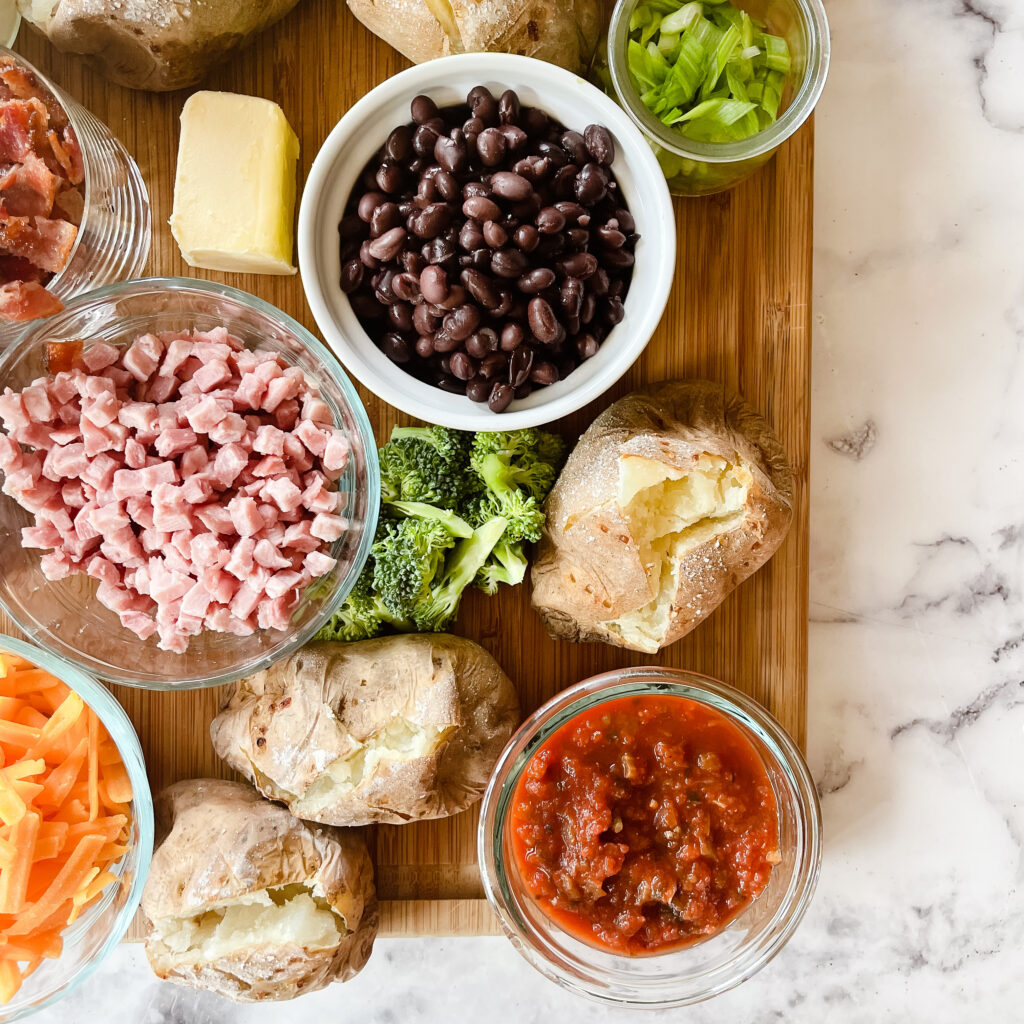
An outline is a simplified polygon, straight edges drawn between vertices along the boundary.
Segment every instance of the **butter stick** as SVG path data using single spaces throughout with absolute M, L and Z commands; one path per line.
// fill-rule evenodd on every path
M 278 104 L 261 98 L 214 91 L 197 91 L 186 101 L 182 111 L 171 229 L 186 262 L 193 267 L 222 271 L 285 275 L 297 272 L 292 264 L 294 208 L 299 141 Z

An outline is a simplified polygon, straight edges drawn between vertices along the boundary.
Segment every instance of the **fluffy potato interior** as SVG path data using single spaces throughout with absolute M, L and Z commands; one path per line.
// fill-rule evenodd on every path
M 214 962 L 255 946 L 267 945 L 282 946 L 293 944 L 312 952 L 333 949 L 349 933 L 344 918 L 310 885 L 298 883 L 270 888 L 249 894 L 241 899 L 213 906 L 197 916 L 166 918 L 154 922 L 155 938 L 166 947 L 173 964 L 178 965 Z
M 424 726 L 402 717 L 395 716 L 366 742 L 345 756 L 336 759 L 291 807 L 296 814 L 313 814 L 355 790 L 373 777 L 383 765 L 389 762 L 414 760 L 430 756 L 443 744 L 456 726 Z
M 685 470 L 647 457 L 627 455 L 619 459 L 618 504 L 628 523 L 645 569 L 652 597 L 647 604 L 604 625 L 651 653 L 657 652 L 666 633 L 674 599 L 678 589 L 681 559 L 692 549 L 733 529 L 742 517 L 753 478 L 748 468 L 738 460 L 734 464 L 719 456 L 706 453 L 700 456 L 693 467 Z

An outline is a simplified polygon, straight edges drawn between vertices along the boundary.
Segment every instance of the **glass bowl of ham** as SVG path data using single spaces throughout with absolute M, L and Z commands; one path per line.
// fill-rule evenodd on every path
M 334 356 L 301 325 L 269 304 L 236 289 L 205 281 L 165 278 L 119 283 L 79 296 L 51 319 L 29 328 L 0 359 L 0 605 L 35 642 L 104 680 L 155 690 L 219 685 L 257 672 L 311 639 L 346 597 L 370 552 L 379 507 L 379 475 L 374 437 L 362 403 Z
M 151 226 L 148 192 L 138 167 L 120 141 L 97 118 L 52 83 L 22 57 L 0 45 L 0 204 L 0 350 L 15 338 L 23 322 L 51 315 L 72 297 L 100 285 L 136 277 L 141 272 L 149 253 Z

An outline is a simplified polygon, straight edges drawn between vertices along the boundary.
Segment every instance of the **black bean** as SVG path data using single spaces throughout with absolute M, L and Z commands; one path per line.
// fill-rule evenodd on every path
M 608 294 L 609 284 L 609 277 L 604 268 L 598 268 L 594 273 L 588 283 L 588 288 L 595 296 L 602 296 Z
M 362 239 L 366 233 L 361 218 L 356 214 L 349 214 L 343 217 L 339 225 L 339 234 L 342 241 L 350 241 Z
M 593 357 L 598 352 L 599 344 L 595 337 L 590 333 L 583 333 L 578 336 L 576 340 L 576 349 L 581 359 L 585 360 Z
M 504 327 L 501 332 L 499 344 L 502 352 L 512 352 L 525 340 L 525 333 L 524 329 L 520 323 L 512 322 L 508 322 Z
M 447 201 L 455 199 L 459 193 L 459 187 L 456 179 L 449 171 L 439 168 L 437 172 L 433 177 L 434 184 L 441 198 Z
M 529 271 L 518 279 L 517 284 L 520 291 L 529 294 L 536 294 L 550 287 L 555 283 L 556 277 L 555 272 L 549 268 L 541 267 Z
M 404 250 L 399 257 L 400 264 L 403 270 L 413 275 L 418 279 L 419 275 L 425 267 L 426 263 L 421 254 L 412 250 Z
M 497 120 L 499 116 L 498 104 L 493 95 L 485 86 L 477 86 L 468 93 L 466 102 L 473 114 L 489 125 L 493 125 Z
M 398 301 L 388 306 L 388 319 L 397 331 L 410 332 L 413 328 L 413 322 L 412 317 L 413 307 L 409 302 L 403 301 Z
M 560 146 L 570 161 L 581 167 L 587 160 L 588 154 L 583 134 L 572 130 L 562 133 L 560 139 Z
M 588 293 L 584 297 L 579 318 L 583 324 L 589 324 L 593 319 L 596 313 L 596 296 L 592 293 Z
M 419 238 L 430 239 L 439 235 L 450 225 L 452 218 L 452 211 L 446 203 L 432 203 L 427 206 L 416 216 L 413 231 Z
M 400 192 L 405 182 L 405 173 L 401 165 L 393 161 L 385 160 L 377 170 L 376 180 L 378 187 L 383 191 L 390 194 Z
M 584 298 L 585 288 L 582 281 L 570 276 L 563 281 L 560 290 L 560 299 L 562 308 L 567 317 L 575 318 L 580 316 Z
M 625 244 L 626 240 L 626 235 L 621 231 L 607 224 L 597 228 L 596 233 L 603 245 L 609 248 L 614 249 L 622 248 Z
M 466 291 L 462 285 L 457 283 L 451 285 L 448 297 L 436 307 L 446 313 L 465 303 L 467 299 L 467 295 Z
M 498 128 L 490 127 L 481 132 L 477 138 L 477 151 L 481 161 L 485 166 L 490 167 L 498 166 L 505 158 L 508 146 L 506 138 Z
M 484 130 L 486 126 L 483 120 L 479 117 L 473 116 L 466 120 L 461 127 L 462 132 L 467 136 L 478 136 Z
M 509 381 L 512 387 L 516 388 L 525 383 L 529 376 L 532 368 L 534 355 L 532 349 L 522 344 L 512 353 L 509 363 Z
M 536 191 L 522 201 L 511 203 L 509 207 L 509 214 L 516 220 L 520 222 L 529 222 L 534 219 L 536 215 L 543 206 L 543 201 L 540 195 Z
M 532 385 L 527 381 L 514 390 L 514 398 L 517 400 L 522 400 L 528 397 L 532 392 Z
M 476 376 L 477 370 L 475 362 L 466 352 L 460 350 L 453 353 L 450 360 L 450 368 L 452 375 L 463 381 L 468 381 Z
M 499 288 L 498 293 L 498 303 L 491 311 L 492 318 L 499 319 L 506 316 L 513 307 L 514 301 L 511 291 Z
M 388 332 L 381 340 L 381 349 L 391 360 L 397 363 L 404 363 L 408 362 L 412 354 L 409 346 L 402 336 L 394 332 Z
M 431 265 L 425 268 L 419 277 L 419 287 L 423 297 L 428 303 L 440 304 L 448 297 L 450 290 L 447 274 L 441 266 Z
M 480 375 L 486 379 L 489 380 L 495 377 L 503 377 L 506 373 L 509 357 L 505 352 L 495 352 L 483 358 L 480 364 Z
M 413 129 L 408 123 L 398 126 L 392 130 L 385 144 L 385 153 L 389 159 L 400 162 L 408 159 L 412 152 L 412 139 Z
M 359 219 L 366 223 L 370 223 L 374 212 L 379 205 L 387 201 L 387 197 L 382 193 L 378 191 L 368 191 L 361 197 L 357 206 L 357 211 Z
M 608 265 L 617 269 L 629 267 L 633 266 L 635 259 L 634 254 L 625 248 L 614 248 L 606 251 L 603 255 L 603 259 Z
M 411 102 L 411 116 L 413 121 L 420 125 L 438 116 L 439 112 L 435 102 L 429 97 L 425 95 L 417 95 Z
M 522 110 L 521 122 L 522 126 L 531 137 L 540 137 L 549 129 L 551 121 L 547 114 L 538 107 L 527 107 Z
M 462 211 L 465 216 L 481 222 L 492 221 L 499 217 L 501 213 L 499 206 L 491 200 L 481 195 L 475 195 L 466 199 L 462 206 Z
M 487 309 L 493 309 L 497 304 L 498 300 L 497 291 L 492 280 L 485 274 L 474 268 L 467 268 L 461 272 L 461 279 L 468 293 L 478 302 Z
M 624 208 L 618 208 L 615 212 L 615 218 L 618 222 L 619 229 L 628 234 L 635 232 L 635 220 L 628 210 Z
M 610 132 L 605 126 L 592 124 L 586 127 L 583 136 L 587 151 L 592 159 L 597 163 L 604 166 L 609 166 L 613 163 L 615 156 L 615 145 Z
M 459 246 L 468 252 L 478 250 L 484 243 L 484 238 L 480 226 L 474 223 L 467 221 L 460 230 L 459 237 Z
M 621 278 L 616 277 L 610 281 L 608 296 L 621 298 L 625 294 L 626 286 L 625 281 Z
M 534 336 L 542 342 L 553 342 L 558 336 L 558 322 L 550 305 L 545 299 L 538 296 L 531 299 L 528 308 L 528 321 L 530 329 Z
M 490 268 L 497 276 L 510 279 L 519 277 L 526 269 L 529 263 L 528 259 L 520 250 L 506 248 L 495 251 L 490 259 Z
M 451 393 L 460 394 L 465 394 L 465 383 L 452 376 L 443 373 L 437 380 L 437 386 L 441 389 Z
M 586 215 L 585 208 L 578 203 L 570 201 L 560 201 L 553 205 L 565 216 L 567 223 L 572 224 L 578 223 L 581 217 Z
M 506 171 L 498 171 L 491 176 L 491 188 L 494 194 L 513 201 L 522 201 L 532 194 L 534 188 L 527 179 L 517 173 Z
M 391 229 L 400 225 L 402 221 L 402 216 L 397 205 L 392 202 L 384 202 L 375 209 L 371 221 L 371 237 L 378 237 Z
M 417 340 L 415 344 L 415 353 L 422 359 L 429 359 L 434 353 L 434 335 L 421 335 Z
M 417 188 L 416 201 L 413 205 L 417 208 L 421 208 L 425 205 L 435 201 L 440 198 L 439 193 L 433 178 L 424 174 L 420 177 Z M 401 204 L 404 206 L 409 204 Z
M 433 153 L 436 161 L 444 170 L 454 174 L 460 173 L 465 169 L 467 162 L 467 151 L 465 141 L 463 137 L 453 138 L 439 135 L 435 144 Z
M 566 237 L 571 246 L 577 249 L 584 249 L 589 243 L 589 232 L 583 228 L 578 227 L 570 229 L 566 232 Z
M 477 359 L 482 359 L 498 349 L 498 336 L 492 328 L 484 327 L 472 333 L 465 341 L 465 347 L 468 354 Z
M 442 328 L 434 335 L 434 348 L 435 352 L 445 354 L 450 353 L 461 347 L 461 341 L 448 335 Z
M 476 329 L 480 322 L 481 316 L 479 307 L 466 303 L 452 310 L 444 319 L 442 327 L 442 333 L 458 341 L 463 341 Z
M 477 403 L 482 403 L 487 401 L 491 390 L 491 384 L 486 380 L 481 377 L 477 377 L 472 380 L 468 381 L 466 385 L 466 394 L 469 399 Z
M 383 306 L 371 295 L 364 293 L 357 293 L 352 296 L 350 301 L 354 312 L 362 320 L 375 320 L 383 317 L 385 312 Z
M 620 298 L 616 297 L 610 297 L 605 300 L 603 312 L 601 314 L 606 323 L 611 326 L 616 325 L 621 322 L 624 316 L 624 307 Z
M 343 292 L 350 294 L 357 290 L 363 282 L 365 274 L 365 269 L 363 264 L 357 259 L 353 259 L 346 262 L 342 267 L 340 279 L 340 285 Z
M 522 225 L 514 232 L 514 240 L 516 245 L 522 250 L 526 252 L 531 252 L 536 249 L 540 239 L 539 233 L 535 227 L 531 225 Z
M 507 124 L 503 124 L 499 129 L 505 139 L 508 153 L 518 156 L 525 148 L 528 142 L 528 137 L 522 129 L 514 125 Z
M 570 163 L 559 169 L 552 178 L 552 188 L 556 197 L 560 199 L 572 198 L 575 193 L 575 185 L 578 169 L 576 165 Z
M 530 376 L 530 380 L 534 383 L 544 386 L 548 386 L 557 382 L 559 378 L 559 372 L 557 367 L 553 363 L 544 361 L 534 363 Z
M 362 243 L 359 253 L 359 257 L 364 266 L 372 270 L 377 269 L 380 265 L 378 260 L 374 257 L 370 251 L 370 247 L 373 241 L 368 239 Z
M 441 264 L 452 260 L 456 251 L 454 243 L 444 236 L 440 236 L 424 244 L 422 249 L 423 257 L 429 264 Z
M 513 390 L 508 384 L 497 382 L 493 385 L 488 401 L 488 406 L 492 412 L 499 413 L 503 412 L 511 402 L 514 396 Z
M 395 276 L 395 272 L 391 267 L 384 265 L 380 272 L 374 275 L 372 283 L 377 300 L 384 305 L 389 305 L 397 300 L 392 287 Z
M 439 134 L 435 129 L 429 126 L 423 125 L 416 129 L 413 136 L 412 144 L 414 152 L 421 157 L 432 157 Z
M 593 254 L 585 252 L 578 252 L 558 262 L 557 269 L 567 277 L 573 277 L 585 280 L 592 276 L 598 269 L 598 260 Z
M 541 209 L 537 214 L 535 220 L 536 230 L 542 234 L 555 234 L 563 230 L 566 224 L 566 217 L 556 206 L 548 206 Z
M 406 230 L 402 227 L 393 227 L 377 238 L 370 241 L 368 247 L 369 254 L 377 260 L 386 261 L 393 259 L 402 250 L 407 234 Z
M 515 125 L 519 124 L 522 114 L 521 104 L 517 93 L 513 90 L 509 89 L 502 94 L 498 101 L 498 112 L 502 124 Z
M 488 220 L 483 225 L 482 231 L 484 240 L 488 246 L 494 249 L 500 248 L 506 244 L 508 240 L 508 234 L 504 227 L 496 220 Z
M 563 151 L 557 144 L 550 142 L 542 142 L 536 147 L 541 158 L 545 159 L 552 168 L 559 169 L 568 163 L 568 159 Z
M 583 166 L 575 178 L 574 185 L 574 191 L 577 201 L 586 206 L 592 206 L 599 202 L 607 193 L 608 178 L 602 167 L 598 163 L 590 162 Z

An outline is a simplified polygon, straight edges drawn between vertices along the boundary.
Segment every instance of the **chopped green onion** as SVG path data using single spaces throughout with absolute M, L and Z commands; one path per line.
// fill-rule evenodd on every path
M 633 82 L 645 106 L 666 125 L 675 126 L 681 134 L 699 141 L 724 142 L 748 137 L 773 123 L 779 114 L 791 70 L 791 56 L 785 38 L 765 32 L 763 24 L 725 0 L 643 0 L 631 14 L 627 61 Z

